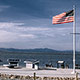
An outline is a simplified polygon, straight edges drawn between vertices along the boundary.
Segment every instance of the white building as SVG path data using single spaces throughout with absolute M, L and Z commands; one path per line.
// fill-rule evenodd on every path
M 23 62 L 26 63 L 26 68 L 29 69 L 37 69 L 35 70 L 39 69 L 39 61 L 33 60 L 27 60 Z
M 9 62 L 9 66 L 8 67 L 12 68 L 19 67 L 19 65 L 20 59 L 12 58 L 11 58 L 7 60 Z

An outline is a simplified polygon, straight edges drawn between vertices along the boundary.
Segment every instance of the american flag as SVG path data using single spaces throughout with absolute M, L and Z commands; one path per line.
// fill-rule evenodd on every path
M 70 10 L 70 11 L 62 13 L 53 17 L 52 22 L 52 24 L 60 24 L 72 22 L 74 21 L 74 15 L 73 17 L 74 13 L 74 10 Z

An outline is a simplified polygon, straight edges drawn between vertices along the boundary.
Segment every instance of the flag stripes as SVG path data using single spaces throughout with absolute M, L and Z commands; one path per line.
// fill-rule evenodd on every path
M 67 12 L 62 13 L 53 17 L 52 22 L 52 24 L 60 24 L 72 22 L 74 21 L 74 17 L 72 13 L 73 13 L 72 9 L 70 13 L 70 10 L 69 13 Z

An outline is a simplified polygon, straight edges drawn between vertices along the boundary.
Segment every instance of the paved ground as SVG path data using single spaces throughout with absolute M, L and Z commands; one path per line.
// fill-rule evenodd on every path
M 4 74 L 8 74 L 19 75 L 24 75 L 25 76 L 30 75 L 28 76 L 33 76 L 34 72 L 36 73 L 36 76 L 45 77 L 75 77 L 75 74 L 71 74 L 71 72 L 74 70 L 70 69 L 63 69 L 49 70 L 30 70 L 25 68 L 17 69 L 13 69 L 0 67 L 0 73 Z M 80 78 L 80 70 L 77 70 L 75 71 L 79 73 L 78 77 L 79 76 Z

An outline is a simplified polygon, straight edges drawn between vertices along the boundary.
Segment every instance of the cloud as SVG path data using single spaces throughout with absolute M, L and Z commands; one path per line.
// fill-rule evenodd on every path
M 0 28 L 7 28 L 20 26 L 24 24 L 25 23 L 21 23 L 9 22 L 0 22 Z
M 32 48 L 36 47 L 38 48 L 42 47 L 46 47 L 58 49 L 69 49 L 72 45 L 72 35 L 69 33 L 72 33 L 72 23 L 67 24 L 53 25 L 52 24 L 52 19 L 51 17 L 61 13 L 68 10 L 72 9 L 73 2 L 74 3 L 78 4 L 76 7 L 77 7 L 76 14 L 76 25 L 77 29 L 75 29 L 79 32 L 80 28 L 77 26 L 80 26 L 79 22 L 80 20 L 79 16 L 80 12 L 79 8 L 80 6 L 78 3 L 80 3 L 80 1 L 79 0 L 75 1 L 71 0 L 69 4 L 67 0 L 66 1 L 62 0 L 63 1 L 56 0 L 58 1 L 54 0 L 36 0 L 34 3 L 34 0 L 30 1 L 31 0 L 5 0 L 7 1 L 1 0 L 0 3 L 1 4 L 0 7 L 0 41 L 3 45 L 4 43 L 6 47 L 13 47 L 13 45 L 18 48 Z M 78 44 L 80 41 L 79 36 L 77 36 L 78 38 Z M 26 42 L 27 44 L 27 45 L 25 44 Z M 63 4 L 65 5 L 62 5 Z M 79 50 L 79 47 L 78 48 Z
M 65 45 L 64 49 L 69 49 L 70 47 L 68 48 L 67 46 L 69 45 L 67 44 L 72 45 L 72 35 L 69 34 L 72 32 L 72 27 L 65 27 L 67 26 L 63 27 L 65 26 L 61 27 L 46 27 L 42 26 L 44 27 L 37 26 L 39 27 L 35 26 L 37 27 L 33 26 L 35 27 L 31 26 L 27 26 L 25 23 L 21 22 L 0 22 L 0 42 L 3 43 L 9 44 L 8 47 L 11 46 L 9 47 L 13 46 L 12 47 L 16 46 L 14 47 L 19 48 L 33 48 L 37 47 L 38 48 L 42 47 L 45 48 L 43 47 L 53 48 L 57 49 L 57 48 L 61 49 L 62 48 L 63 50 L 63 47 L 59 47 L 62 45 L 64 46 Z M 26 42 L 27 44 L 27 45 L 25 44 Z
M 2 30 L 0 30 L 0 42 L 10 42 L 8 43 L 13 42 L 21 41 L 22 42 L 24 41 L 27 40 L 25 41 L 36 38 L 36 36 L 32 34 L 25 34 L 19 33 L 9 32 Z M 24 40 L 24 39 L 25 39 L 26 40 Z
M 16 23 L 12 22 L 14 23 L 10 22 L 12 23 L 8 22 L 3 22 L 1 23 L 0 21 L 0 34 L 1 32 L 0 37 L 0 42 L 16 42 L 20 40 L 21 41 L 22 40 L 23 42 L 25 37 L 27 39 L 25 40 L 36 38 L 36 36 L 34 34 L 30 33 L 23 33 L 24 30 L 20 30 L 18 29 L 19 27 L 17 26 L 20 26 L 24 24 L 25 23 Z
M 42 27 L 44 28 L 40 27 L 30 27 L 27 26 L 23 27 L 18 27 L 18 30 L 29 31 L 46 31 L 50 29 L 51 28 L 46 28 Z
M 11 42 L 15 41 L 17 37 L 15 36 L 18 34 L 10 32 L 9 32 L 2 30 L 0 30 L 0 42 Z
M 6 9 L 10 8 L 12 6 L 6 5 L 0 5 L 0 12 L 4 11 Z
M 18 36 L 21 36 L 19 37 L 26 38 L 35 38 L 36 36 L 32 34 L 22 34 Z

